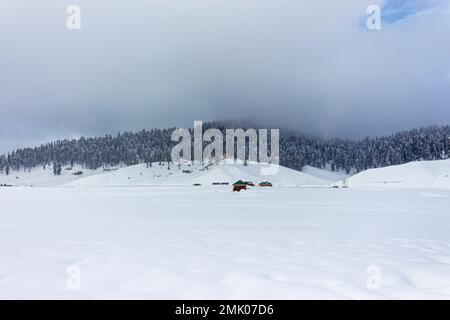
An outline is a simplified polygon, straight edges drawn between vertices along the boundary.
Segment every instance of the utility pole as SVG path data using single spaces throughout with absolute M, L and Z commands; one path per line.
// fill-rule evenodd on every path
M 348 188 L 348 178 L 344 178 L 342 182 L 342 187 L 344 188 Z

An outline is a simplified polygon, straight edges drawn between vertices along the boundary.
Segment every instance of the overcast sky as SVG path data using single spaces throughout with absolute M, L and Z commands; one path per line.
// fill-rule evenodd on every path
M 273 127 L 291 127 L 307 133 L 357 138 L 367 135 L 378 135 L 429 124 L 450 124 L 450 1 L 445 0 L 131 0 L 0 0 L 0 152 L 61 138 L 83 135 L 100 135 L 144 128 L 192 125 L 194 120 L 235 119 L 252 119 Z M 382 31 L 369 31 L 366 27 L 366 9 L 372 3 L 382 7 Z M 66 28 L 67 6 L 76 3 L 81 9 L 81 30 L 70 31 Z

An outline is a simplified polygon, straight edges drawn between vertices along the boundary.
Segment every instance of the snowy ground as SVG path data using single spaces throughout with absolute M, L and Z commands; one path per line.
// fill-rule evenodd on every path
M 370 299 L 383 298 L 450 298 L 450 189 L 391 189 L 273 188 L 256 188 L 238 193 L 231 192 L 229 187 L 148 187 L 71 187 L 28 188 L 22 187 L 0 188 L 0 298 L 184 298 L 188 299 L 241 298 L 263 299 L 296 298 Z M 80 290 L 68 290 L 67 281 L 75 275 L 68 275 L 67 270 L 80 270 Z

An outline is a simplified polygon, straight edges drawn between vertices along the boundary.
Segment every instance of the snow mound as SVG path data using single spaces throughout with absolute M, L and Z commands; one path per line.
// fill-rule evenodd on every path
M 263 181 L 269 181 L 275 186 L 319 186 L 328 185 L 334 181 L 316 177 L 294 170 L 279 166 L 278 171 L 273 175 L 264 175 L 261 173 L 266 165 L 262 164 L 250 164 L 245 166 L 240 164 L 230 164 L 210 165 L 206 166 L 186 164 L 170 164 L 166 163 L 154 163 L 149 168 L 144 164 L 137 165 L 118 169 L 118 170 L 73 181 L 65 184 L 71 186 L 170 186 L 190 186 L 194 184 L 199 184 L 203 186 L 218 185 L 229 185 L 238 180 L 251 181 L 256 185 Z
M 434 161 L 422 161 L 406 163 L 406 164 L 374 169 L 370 169 L 355 175 L 348 179 L 349 187 L 398 187 L 421 188 L 429 188 L 450 189 L 450 160 L 438 160 Z
M 0 184 L 16 186 L 37 187 L 72 186 L 95 186 L 102 187 L 109 186 L 113 187 L 126 186 L 191 186 L 196 183 L 204 186 L 217 185 L 229 185 L 238 180 L 251 181 L 255 184 L 265 181 L 269 181 L 275 186 L 320 186 L 329 185 L 338 179 L 319 169 L 310 170 L 311 174 L 279 166 L 274 175 L 264 175 L 267 165 L 259 163 L 252 163 L 248 165 L 238 164 L 203 165 L 186 163 L 178 164 L 163 162 L 155 162 L 150 165 L 142 164 L 124 167 L 102 168 L 91 170 L 76 165 L 72 168 L 68 166 L 63 167 L 60 175 L 54 175 L 52 166 L 40 167 L 29 170 L 11 171 L 9 175 L 0 174 Z
M 277 172 L 273 175 L 266 175 L 262 174 L 264 165 L 258 164 L 252 164 L 247 166 L 237 165 L 221 165 L 212 167 L 212 169 L 201 175 L 192 182 L 204 185 L 209 185 L 215 183 L 220 183 L 224 182 L 233 183 L 238 180 L 251 181 L 256 184 L 265 181 L 270 181 L 275 186 L 317 186 L 328 185 L 334 180 L 323 179 L 281 166 L 279 166 Z
M 79 179 L 85 177 L 93 175 L 101 174 L 105 171 L 101 168 L 94 170 L 85 169 L 78 165 L 73 167 L 67 166 L 63 167 L 60 175 L 55 175 L 53 172 L 53 167 L 50 165 L 43 167 L 38 167 L 28 170 L 22 169 L 18 171 L 11 170 L 9 175 L 0 172 L 0 184 L 25 187 L 36 186 L 59 186 Z

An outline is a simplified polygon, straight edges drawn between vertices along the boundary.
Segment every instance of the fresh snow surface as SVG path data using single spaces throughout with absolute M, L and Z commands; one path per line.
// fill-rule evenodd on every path
M 230 187 L 159 186 L 133 187 L 73 187 L 32 188 L 24 187 L 0 188 L 0 298 L 56 298 L 79 299 L 83 298 L 194 299 L 276 299 L 287 298 L 366 299 L 405 298 L 450 299 L 450 189 L 385 189 L 351 188 L 347 189 L 274 187 L 232 192 Z
M 450 160 L 438 160 L 436 161 L 423 161 L 411 162 L 406 164 L 367 170 L 351 177 L 348 182 L 349 187 L 392 187 L 396 188 L 400 187 L 421 188 L 437 188 L 450 189 Z
M 255 165 L 170 166 L 166 163 L 118 168 L 111 171 L 81 169 L 63 170 L 61 176 L 54 176 L 51 168 L 37 168 L 28 172 L 11 172 L 10 176 L 0 175 L 0 183 L 12 184 L 16 187 L 0 187 L 0 298 L 77 298 L 234 299 L 328 298 L 333 299 L 427 298 L 450 299 L 450 188 L 448 177 L 450 173 L 450 160 L 418 162 L 366 171 L 349 178 L 348 189 L 329 188 L 345 176 L 313 168 L 300 172 L 281 167 L 275 176 L 260 176 L 261 168 Z M 255 187 L 238 193 L 231 191 L 231 186 L 211 185 L 217 182 L 233 182 L 239 179 L 257 182 L 268 180 L 274 183 L 274 188 Z M 74 270 L 80 270 L 80 289 L 67 285 L 73 282 Z M 72 175 L 77 170 L 83 170 L 83 176 Z

